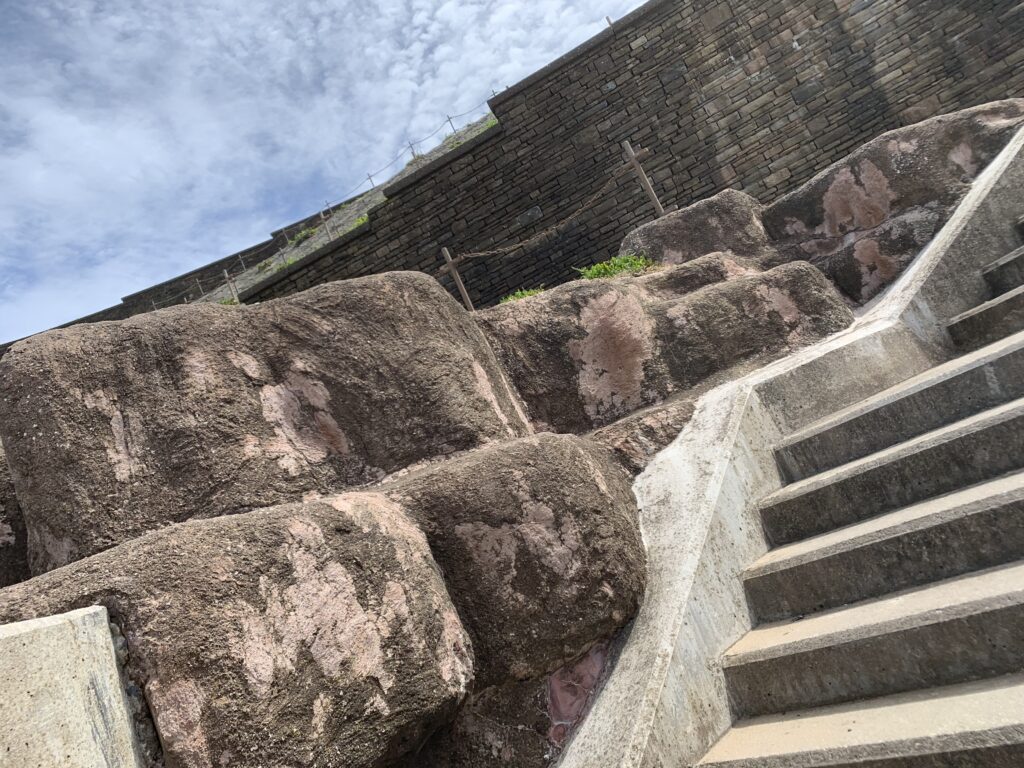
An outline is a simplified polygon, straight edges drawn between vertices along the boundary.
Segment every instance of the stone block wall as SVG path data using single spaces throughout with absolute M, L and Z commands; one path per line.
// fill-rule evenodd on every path
M 370 231 L 336 249 L 295 265 L 249 295 L 250 302 L 285 295 L 323 282 L 396 269 L 436 270 L 441 265 L 440 248 L 447 245 L 456 254 L 523 240 L 569 215 L 602 184 L 621 160 L 619 144 L 624 138 L 655 153 L 645 164 L 664 203 L 683 206 L 731 186 L 768 202 L 881 132 L 948 111 L 1024 93 L 1024 8 L 1014 0 L 955 3 L 939 0 L 653 0 L 590 41 L 490 101 L 501 128 L 387 192 L 389 200 L 374 212 Z M 476 261 L 462 272 L 474 303 L 485 306 L 517 288 L 557 284 L 575 276 L 571 269 L 610 257 L 627 231 L 653 217 L 653 209 L 635 182 L 627 178 L 600 204 L 554 238 L 505 258 Z

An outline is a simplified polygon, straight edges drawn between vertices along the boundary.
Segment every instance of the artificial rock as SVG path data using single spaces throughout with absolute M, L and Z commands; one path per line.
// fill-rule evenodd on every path
M 1 443 L 0 445 L 0 587 L 20 582 L 29 577 L 27 554 L 27 536 L 24 521 Z
M 609 637 L 636 613 L 645 587 L 645 558 L 630 480 L 602 448 L 575 436 L 544 434 L 477 450 L 382 485 L 381 491 L 402 504 L 421 525 L 476 649 L 478 682 L 483 686 L 509 681 L 540 678 L 588 650 L 594 642 Z
M 481 332 L 434 280 L 420 273 L 393 273 L 321 286 L 299 295 L 251 307 L 196 305 L 169 309 L 125 321 L 78 326 L 46 333 L 17 344 L 0 362 L 0 425 L 29 534 L 29 561 L 35 574 L 57 567 L 173 522 L 236 513 L 370 482 L 418 461 L 528 434 L 530 430 Z
M 601 427 L 693 387 L 713 375 L 743 361 L 776 355 L 815 341 L 847 327 L 854 317 L 835 290 L 818 271 L 806 264 L 789 264 L 761 273 L 744 260 L 729 254 L 711 254 L 695 261 L 642 276 L 570 283 L 530 298 L 477 313 L 477 317 L 524 401 L 538 429 L 578 433 Z
M 977 177 L 1024 123 L 1024 99 L 1013 99 L 964 110 L 883 134 L 764 209 L 763 222 L 783 260 L 805 259 L 820 267 L 853 301 L 864 303 L 894 281 L 940 229 Z
M 165 768 L 210 768 L 214 766 L 319 765 L 381 766 L 415 747 L 434 728 L 450 719 L 469 689 L 473 673 L 472 650 L 422 533 L 395 503 L 378 494 L 353 494 L 343 497 L 173 525 L 0 592 L 0 621 L 7 622 L 54 614 L 93 604 L 105 605 L 127 641 L 129 679 L 144 692 L 159 737 Z M 159 759 L 157 747 L 150 742 L 147 757 L 151 765 Z

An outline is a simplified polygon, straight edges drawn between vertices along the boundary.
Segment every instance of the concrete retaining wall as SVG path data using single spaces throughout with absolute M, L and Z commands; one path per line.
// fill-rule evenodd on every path
M 52 617 L 0 626 L 0 765 L 22 768 L 141 768 L 115 655 L 106 610 L 99 606 Z

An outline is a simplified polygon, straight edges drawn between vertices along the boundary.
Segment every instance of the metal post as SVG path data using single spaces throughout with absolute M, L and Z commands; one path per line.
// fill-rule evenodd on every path
M 452 129 L 453 133 L 458 131 L 455 127 L 451 117 L 446 114 L 446 118 L 450 125 Z
M 205 293 L 201 284 L 198 278 L 196 276 L 195 281 L 196 283 L 200 293 L 200 297 L 205 297 Z
M 240 304 L 239 295 L 233 280 L 226 269 L 223 272 L 228 286 L 232 294 L 232 296 L 236 304 Z
M 613 27 L 613 23 L 612 19 L 608 16 L 606 16 L 606 20 L 608 24 L 609 27 Z
M 371 184 L 371 189 L 375 189 L 375 184 L 371 174 L 367 174 L 367 178 L 368 178 Z
M 412 153 L 413 158 L 415 158 L 418 156 L 416 150 L 415 146 L 413 142 L 409 142 L 409 146 Z
M 622 146 L 625 152 L 625 156 L 636 174 L 641 185 L 653 204 L 659 218 L 665 215 L 665 210 L 657 196 L 649 179 L 638 159 L 629 141 L 627 140 L 622 142 Z
M 446 269 L 452 276 L 466 307 L 470 312 L 475 311 L 467 291 L 459 274 L 456 266 L 454 266 L 451 254 L 447 247 L 442 247 L 442 254 L 446 262 Z
M 244 272 L 248 270 L 248 268 L 244 259 L 241 255 L 238 255 L 238 259 L 242 266 Z

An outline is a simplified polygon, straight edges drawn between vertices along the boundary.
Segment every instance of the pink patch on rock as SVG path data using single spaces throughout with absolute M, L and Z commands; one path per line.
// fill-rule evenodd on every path
M 587 654 L 577 661 L 564 667 L 552 674 L 548 681 L 548 715 L 552 724 L 548 732 L 548 740 L 556 746 L 560 747 L 566 743 L 569 737 L 586 715 L 604 671 L 608 658 L 608 643 L 598 643 Z

